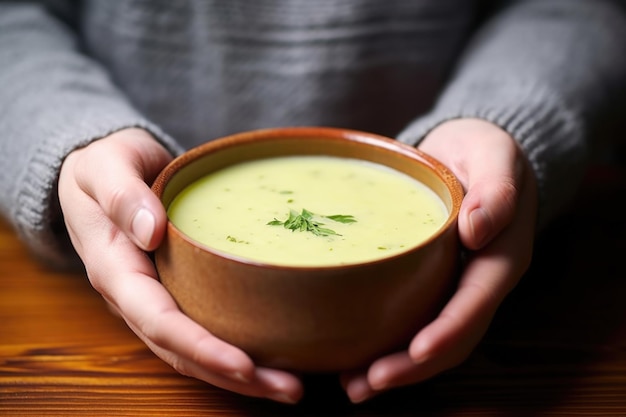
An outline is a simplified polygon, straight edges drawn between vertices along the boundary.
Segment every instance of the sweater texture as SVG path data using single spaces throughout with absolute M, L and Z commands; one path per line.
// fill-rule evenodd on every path
M 125 127 L 144 127 L 175 155 L 206 141 L 245 130 L 281 126 L 321 125 L 358 129 L 390 136 L 415 146 L 432 128 L 449 119 L 474 116 L 496 123 L 515 137 L 530 161 L 539 183 L 541 224 L 551 220 L 573 195 L 595 141 L 591 132 L 600 112 L 623 98 L 626 87 L 626 20 L 623 1 L 585 0 L 468 1 L 464 0 L 179 0 L 0 2 L 0 214 L 10 222 L 34 254 L 53 265 L 65 265 L 74 260 L 56 197 L 56 184 L 61 165 L 67 153 Z

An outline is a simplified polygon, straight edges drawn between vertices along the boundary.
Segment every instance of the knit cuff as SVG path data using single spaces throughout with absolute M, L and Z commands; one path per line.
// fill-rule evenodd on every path
M 70 242 L 64 223 L 58 199 L 58 176 L 65 157 L 74 150 L 86 146 L 92 142 L 105 137 L 119 130 L 135 127 L 147 130 L 174 155 L 181 153 L 182 149 L 174 140 L 157 126 L 142 117 L 129 107 L 121 105 L 110 107 L 92 115 L 81 114 L 80 121 L 71 116 L 56 119 L 53 125 L 47 124 L 44 134 L 26 169 L 27 173 L 17 196 L 16 210 L 13 216 L 18 234 L 28 245 L 34 256 L 48 265 L 64 269 L 80 267 L 81 263 Z M 71 115 L 71 112 L 63 114 Z

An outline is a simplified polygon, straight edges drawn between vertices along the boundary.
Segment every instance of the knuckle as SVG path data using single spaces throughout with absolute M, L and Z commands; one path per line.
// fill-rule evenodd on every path
M 86 268 L 86 274 L 91 286 L 93 287 L 96 292 L 97 292 L 106 299 L 108 298 L 109 289 L 106 284 L 106 280 L 101 278 L 103 277 L 91 268 Z
M 97 274 L 95 274 L 89 270 L 88 271 L 87 269 L 86 274 L 91 286 L 100 294 L 102 295 L 103 294 L 105 289 L 103 285 L 101 284 L 101 280 L 97 279 Z
M 176 344 L 170 331 L 171 327 L 171 317 L 176 314 L 173 310 L 165 309 L 167 310 L 160 311 L 143 318 L 138 324 L 139 331 L 152 343 L 160 348 L 172 352 L 177 352 Z
M 163 332 L 159 330 L 161 328 L 160 324 L 162 316 L 162 314 L 156 314 L 156 315 L 140 323 L 140 329 L 141 333 L 145 335 L 151 342 L 158 346 L 167 350 L 169 350 L 167 344 L 167 339 L 163 333 Z
M 102 205 L 103 209 L 109 218 L 119 218 L 130 206 L 130 200 L 137 194 L 128 187 L 117 186 L 109 190 Z
M 187 361 L 179 356 L 175 355 L 171 355 L 169 359 L 169 363 L 172 368 L 177 372 L 182 375 L 190 377 L 194 377 L 193 373 L 188 365 Z
M 499 182 L 495 192 L 497 197 L 504 203 L 511 212 L 514 212 L 516 209 L 519 193 L 519 189 L 517 184 L 513 178 L 506 177 Z

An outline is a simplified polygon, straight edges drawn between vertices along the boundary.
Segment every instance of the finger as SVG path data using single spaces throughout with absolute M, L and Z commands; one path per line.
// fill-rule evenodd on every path
M 114 297 L 119 310 L 124 311 L 124 317 L 135 332 L 156 354 L 167 362 L 181 374 L 191 376 L 228 390 L 251 396 L 268 398 L 285 403 L 295 403 L 301 398 L 303 389 L 299 380 L 289 373 L 271 369 L 255 368 L 253 363 L 243 351 L 215 337 L 202 327 L 180 312 L 166 290 L 156 280 L 143 276 L 138 276 L 133 279 L 126 277 L 127 286 L 116 285 Z M 151 303 L 137 303 L 136 295 L 139 290 Z
M 165 351 L 175 352 L 177 358 L 175 363 L 171 363 L 176 370 L 189 376 L 190 371 L 182 367 L 186 363 L 193 363 L 234 380 L 248 382 L 253 379 L 254 365 L 245 353 L 231 345 L 215 337 L 180 311 L 167 291 L 154 278 L 143 276 L 130 276 L 126 274 L 123 283 L 115 283 L 107 297 L 112 297 L 118 309 L 123 312 L 123 316 L 138 336 L 147 343 Z M 137 294 L 142 294 L 142 299 L 151 301 L 148 303 L 138 302 Z
M 107 253 L 107 265 L 102 264 L 104 271 L 91 269 L 89 273 L 93 285 L 108 301 L 112 303 L 135 333 L 149 346 L 175 354 L 168 357 L 170 364 L 178 371 L 186 375 L 193 374 L 193 370 L 204 369 L 237 382 L 251 382 L 254 378 L 254 365 L 250 358 L 239 349 L 215 337 L 201 326 L 182 313 L 171 296 L 156 278 L 156 272 L 148 258 L 129 241 L 129 245 L 119 245 L 109 246 Z M 188 364 L 197 364 L 195 368 L 189 368 Z M 124 263 L 115 260 L 126 259 Z
M 303 396 L 303 386 L 300 380 L 292 374 L 278 370 L 257 367 L 251 379 L 238 374 L 224 375 L 202 366 L 197 363 L 166 350 L 147 341 L 147 346 L 167 363 L 171 364 L 180 373 L 206 382 L 218 387 L 244 395 L 249 396 L 267 398 L 284 403 L 292 404 L 297 403 Z
M 363 371 L 358 372 L 347 372 L 340 375 L 340 381 L 343 388 L 351 402 L 357 404 L 365 401 L 375 396 L 378 392 L 372 388 L 368 380 L 367 372 Z
M 257 367 L 256 375 L 256 379 L 260 384 L 268 389 L 268 391 L 264 396 L 273 400 L 280 402 L 293 404 L 299 401 L 302 397 L 304 392 L 302 382 L 292 374 L 278 370 L 261 367 Z
M 517 271 L 513 272 L 506 254 L 489 254 L 484 254 L 471 260 L 466 267 L 463 277 L 457 290 L 436 319 L 418 333 L 409 347 L 409 353 L 414 363 L 421 366 L 419 379 L 429 378 L 435 372 L 453 367 L 463 361 L 484 335 L 498 307 L 506 295 L 517 280 L 503 279 L 517 275 Z
M 352 379 L 347 388 L 348 396 L 362 402 L 384 391 L 395 387 L 417 383 L 428 379 L 463 362 L 482 338 L 499 304 L 492 292 L 482 285 L 476 286 L 467 281 L 459 290 L 436 319 L 420 331 L 407 350 L 388 355 L 375 361 L 368 370 L 366 378 L 361 377 Z M 475 268 L 474 272 L 481 273 L 482 268 Z
M 387 356 L 373 363 L 367 371 L 342 374 L 341 379 L 342 385 L 352 403 L 358 403 L 366 401 L 387 390 L 397 386 L 406 385 L 418 382 L 419 380 L 416 376 L 416 365 L 407 351 L 401 351 Z
M 167 151 L 146 132 L 139 129 L 128 129 L 112 135 L 100 141 L 96 142 L 77 152 L 81 156 L 75 160 L 74 173 L 78 186 L 87 194 L 97 201 L 106 215 L 142 249 L 151 250 L 157 246 L 163 235 L 166 223 L 166 215 L 161 203 L 150 189 L 146 182 L 151 182 L 158 173 L 172 159 Z
M 494 267 L 498 260 L 486 261 L 481 258 L 482 265 L 469 265 L 466 274 L 473 274 L 460 287 L 437 318 L 419 332 L 410 345 L 408 352 L 403 352 L 383 358 L 372 364 L 368 374 L 369 381 L 373 389 L 380 390 L 396 386 L 423 381 L 441 372 L 456 366 L 465 360 L 484 335 L 502 298 L 496 283 L 486 283 L 481 279 L 475 280 L 476 274 L 495 273 Z

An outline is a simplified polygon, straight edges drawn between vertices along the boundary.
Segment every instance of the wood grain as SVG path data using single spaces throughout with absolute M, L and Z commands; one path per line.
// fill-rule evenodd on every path
M 531 270 L 503 306 L 484 341 L 463 365 L 426 383 L 392 391 L 362 405 L 353 406 L 345 399 L 335 376 L 323 375 L 306 377 L 307 394 L 299 406 L 286 406 L 233 394 L 180 375 L 153 355 L 119 319 L 110 314 L 104 303 L 82 274 L 68 274 L 48 270 L 33 260 L 7 224 L 0 222 L 0 416 L 393 416 L 626 416 L 626 220 L 623 214 L 626 201 L 626 172 L 612 169 L 595 171 L 574 206 L 540 237 Z

